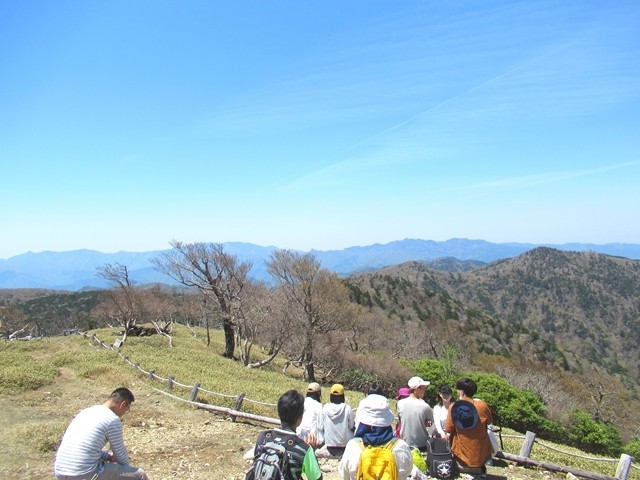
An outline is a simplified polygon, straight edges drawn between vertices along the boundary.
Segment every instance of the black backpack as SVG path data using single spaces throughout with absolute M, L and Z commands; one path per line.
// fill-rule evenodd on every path
M 439 437 L 431 437 L 427 443 L 427 458 L 426 462 L 429 476 L 445 480 L 454 478 L 457 473 L 456 462 L 455 462 L 447 440 Z
M 288 459 L 285 447 L 272 441 L 269 441 L 256 447 L 254 457 L 254 462 L 246 474 L 245 480 L 284 480 L 285 478 L 288 466 Z

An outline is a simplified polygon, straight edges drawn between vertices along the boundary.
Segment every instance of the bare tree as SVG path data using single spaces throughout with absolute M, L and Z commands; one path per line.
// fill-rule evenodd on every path
M 348 328 L 346 318 L 355 313 L 349 300 L 348 290 L 335 274 L 321 267 L 317 258 L 311 253 L 299 254 L 290 250 L 279 250 L 273 252 L 267 266 L 268 272 L 276 281 L 292 311 L 292 318 L 300 321 L 294 333 L 302 336 L 302 342 L 295 342 L 299 349 L 299 354 L 296 359 L 304 368 L 305 376 L 309 381 L 315 381 L 316 349 L 320 352 L 317 334 L 327 334 L 337 329 Z
M 113 264 L 106 264 L 96 269 L 98 276 L 108 281 L 115 288 L 109 293 L 115 309 L 106 311 L 107 315 L 117 322 L 124 329 L 122 341 L 124 343 L 128 335 L 136 325 L 137 321 L 141 318 L 143 309 L 139 298 L 134 290 L 135 282 L 130 279 L 127 267 L 118 263 Z
M 151 260 L 157 270 L 167 275 L 185 286 L 194 287 L 201 291 L 207 299 L 215 301 L 219 308 L 225 339 L 225 350 L 223 355 L 228 358 L 234 358 L 236 320 L 242 301 L 243 288 L 248 281 L 247 276 L 252 264 L 245 262 L 239 262 L 236 256 L 225 252 L 222 244 L 214 243 L 184 243 L 175 240 L 171 242 L 172 249 Z
M 262 283 L 253 283 L 247 286 L 250 291 L 247 300 L 243 302 L 237 324 L 238 344 L 240 348 L 240 356 L 244 365 L 250 368 L 258 368 L 268 364 L 275 358 L 287 342 L 291 336 L 292 326 L 291 310 L 287 307 L 280 290 L 270 290 Z M 267 352 L 266 357 L 259 361 L 251 363 L 251 350 L 255 344 L 260 344 Z
M 24 312 L 15 306 L 8 306 L 4 307 L 0 307 L 0 335 L 5 338 L 12 339 L 18 335 L 26 331 L 30 325 Z

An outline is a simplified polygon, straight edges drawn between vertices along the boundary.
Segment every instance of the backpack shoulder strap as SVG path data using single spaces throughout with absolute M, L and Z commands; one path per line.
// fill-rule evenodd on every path
M 395 438 L 391 440 L 383 447 L 385 448 L 392 451 L 394 448 L 396 444 L 398 439 Z

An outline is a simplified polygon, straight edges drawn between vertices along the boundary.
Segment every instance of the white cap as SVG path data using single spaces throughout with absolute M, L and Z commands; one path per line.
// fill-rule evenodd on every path
M 421 377 L 415 376 L 411 378 L 410 378 L 407 384 L 410 389 L 416 389 L 421 386 L 427 386 L 431 384 L 429 383 L 431 382 L 423 380 Z

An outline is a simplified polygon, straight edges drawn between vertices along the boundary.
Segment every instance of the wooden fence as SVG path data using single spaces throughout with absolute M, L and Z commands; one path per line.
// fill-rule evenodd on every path
M 565 473 L 572 473 L 573 475 L 593 480 L 627 480 L 631 467 L 640 470 L 637 466 L 633 464 L 634 458 L 626 454 L 622 454 L 620 459 L 616 459 L 596 457 L 589 457 L 575 454 L 561 450 L 546 444 L 538 440 L 535 433 L 528 431 L 525 436 L 519 435 L 502 435 L 506 437 L 525 439 L 518 455 L 500 451 L 494 457 L 500 458 L 515 462 L 521 465 L 533 466 L 553 471 Z M 534 444 L 537 444 L 543 447 L 565 455 L 576 457 L 586 460 L 610 463 L 617 463 L 617 467 L 615 477 L 586 471 L 579 469 L 558 465 L 536 460 L 530 457 Z
M 145 376 L 152 382 L 156 382 L 165 383 L 167 388 L 168 392 L 161 390 L 155 388 L 153 389 L 176 400 L 192 404 L 195 407 L 228 415 L 234 422 L 239 417 L 262 422 L 269 424 L 280 425 L 280 420 L 276 418 L 249 413 L 241 410 L 244 402 L 265 407 L 271 408 L 275 411 L 277 404 L 250 399 L 242 392 L 236 395 L 223 394 L 206 389 L 199 382 L 192 385 L 188 385 L 180 382 L 171 376 L 164 378 L 156 374 L 153 370 L 147 371 L 142 368 L 139 363 L 135 363 L 130 360 L 128 356 L 124 356 L 118 351 L 118 356 Z M 198 402 L 197 399 L 199 393 L 204 393 L 230 401 L 234 400 L 234 408 L 229 408 Z M 107 345 L 94 334 L 89 336 L 87 333 L 82 333 L 83 336 L 95 342 L 98 346 L 103 348 L 117 351 L 120 345 L 117 339 L 113 345 Z M 185 389 L 189 391 L 188 399 L 182 398 L 169 392 L 174 391 L 176 387 Z
M 640 470 L 638 466 L 633 464 L 634 458 L 624 453 L 619 459 L 592 457 L 587 457 L 560 450 L 545 444 L 536 439 L 536 434 L 528 431 L 525 436 L 519 435 L 503 435 L 503 437 L 525 439 L 518 455 L 500 451 L 493 457 L 511 461 L 521 465 L 538 467 L 557 472 L 568 473 L 591 480 L 627 480 L 631 468 Z M 275 403 L 262 402 L 247 398 L 243 392 L 236 395 L 230 395 L 213 392 L 202 387 L 200 383 L 193 385 L 186 385 L 179 382 L 173 377 L 163 378 L 155 374 L 153 370 L 147 372 L 137 363 L 131 362 L 129 358 L 118 352 L 118 354 L 123 360 L 146 376 L 152 382 L 165 382 L 169 391 L 173 391 L 175 387 L 181 387 L 190 391 L 188 400 L 160 389 L 152 388 L 157 392 L 169 397 L 175 400 L 191 404 L 197 408 L 229 416 L 233 422 L 238 417 L 273 425 L 280 425 L 279 419 L 240 411 L 244 402 L 270 407 L 278 407 Z M 566 455 L 577 457 L 587 460 L 612 463 L 618 462 L 615 477 L 549 463 L 530 458 L 534 443 Z M 235 400 L 234 408 L 229 408 L 198 402 L 197 398 L 199 392 L 204 392 L 214 396 Z M 100 347 L 117 351 L 120 346 L 119 339 L 112 346 L 107 345 L 94 334 L 90 336 L 83 332 L 83 336 L 96 342 Z

